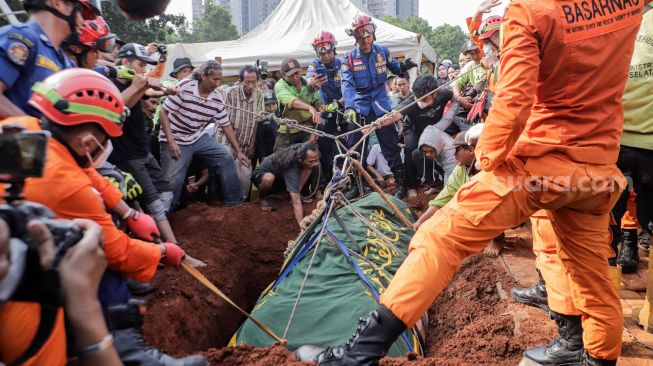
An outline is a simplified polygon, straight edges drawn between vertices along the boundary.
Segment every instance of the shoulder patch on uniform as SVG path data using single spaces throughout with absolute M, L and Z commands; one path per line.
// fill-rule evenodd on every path
M 316 67 L 314 63 L 310 63 L 312 64 L 309 64 L 307 71 L 311 71 L 315 70 Z
M 24 43 L 20 42 L 14 42 L 9 45 L 7 51 L 7 55 L 10 60 L 15 64 L 22 67 L 25 63 L 29 55 L 29 49 Z
M 346 63 L 343 63 L 341 66 L 340 70 L 343 72 L 347 72 L 349 69 L 349 68 Z
M 8 33 L 7 38 L 11 39 L 15 39 L 25 44 L 28 48 L 33 48 L 34 44 L 29 38 L 24 36 L 24 35 L 16 33 Z
M 37 66 L 43 67 L 48 69 L 54 72 L 57 72 L 61 70 L 59 66 L 53 61 L 47 57 L 43 55 L 38 55 L 36 63 Z

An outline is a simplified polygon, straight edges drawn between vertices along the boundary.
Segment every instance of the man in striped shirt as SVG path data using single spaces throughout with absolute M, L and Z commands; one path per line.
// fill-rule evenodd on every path
M 243 195 L 235 164 L 229 149 L 207 134 L 205 129 L 208 124 L 213 122 L 222 129 L 236 152 L 237 159 L 245 163 L 249 162 L 239 145 L 228 117 L 223 97 L 218 88 L 222 75 L 221 65 L 214 61 L 209 61 L 201 66 L 194 78 L 182 81 L 179 85 L 179 95 L 171 96 L 166 99 L 160 114 L 161 130 L 159 137 L 161 145 L 161 163 L 168 181 L 172 184 L 174 195 L 173 204 L 179 199 L 188 168 L 193 158 L 199 158 L 209 169 L 209 174 L 219 178 L 226 205 L 238 205 L 242 203 Z
M 240 84 L 229 88 L 225 93 L 228 114 L 234 133 L 243 153 L 251 160 L 254 154 L 256 133 L 259 122 L 267 118 L 263 116 L 264 108 L 264 100 L 263 95 L 260 91 L 256 89 L 258 78 L 258 70 L 251 65 L 247 65 L 240 70 L 239 75 Z M 249 163 L 245 164 L 237 160 L 236 149 L 231 149 L 236 164 L 244 195 L 247 196 L 249 192 L 251 171 Z M 226 146 L 230 143 L 228 137 L 223 129 L 217 129 L 215 136 L 220 143 Z

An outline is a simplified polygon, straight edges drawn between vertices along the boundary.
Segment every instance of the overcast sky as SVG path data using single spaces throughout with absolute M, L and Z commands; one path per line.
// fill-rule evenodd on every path
M 456 0 L 452 1 L 434 0 L 420 0 L 419 16 L 427 20 L 432 27 L 447 23 L 461 26 L 465 30 L 465 18 L 473 15 L 474 12 L 481 0 Z M 188 19 L 192 19 L 192 9 L 190 0 L 172 0 L 166 12 L 172 14 L 176 14 L 183 13 Z M 509 3 L 509 0 L 503 0 L 502 4 L 492 13 L 502 14 L 506 5 Z M 302 0 L 292 0 L 296 2 Z

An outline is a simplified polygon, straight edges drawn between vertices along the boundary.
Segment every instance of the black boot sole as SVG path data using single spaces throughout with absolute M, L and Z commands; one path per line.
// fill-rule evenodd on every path
M 582 365 L 581 361 L 568 362 L 562 363 L 556 363 L 552 364 L 546 363 L 543 364 L 529 358 L 525 355 L 524 355 L 520 363 L 519 362 L 519 366 L 582 366 Z

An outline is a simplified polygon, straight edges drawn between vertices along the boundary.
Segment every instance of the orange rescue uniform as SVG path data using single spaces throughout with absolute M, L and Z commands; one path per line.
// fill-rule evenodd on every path
M 622 95 L 626 81 L 635 38 L 641 21 L 643 2 L 636 0 L 619 2 L 621 6 L 584 16 L 580 2 L 545 0 L 513 0 L 504 16 L 499 79 L 492 108 L 476 150 L 477 160 L 483 170 L 460 188 L 453 200 L 420 227 L 411 242 L 409 254 L 380 301 L 410 328 L 446 286 L 464 258 L 485 248 L 487 242 L 507 228 L 517 226 L 541 209 L 546 209 L 558 240 L 557 253 L 564 266 L 574 305 L 583 315 L 583 339 L 586 350 L 596 358 L 614 360 L 620 355 L 623 318 L 618 294 L 609 277 L 608 258 L 611 254 L 609 226 L 610 212 L 627 182 L 616 165 L 623 122 Z

